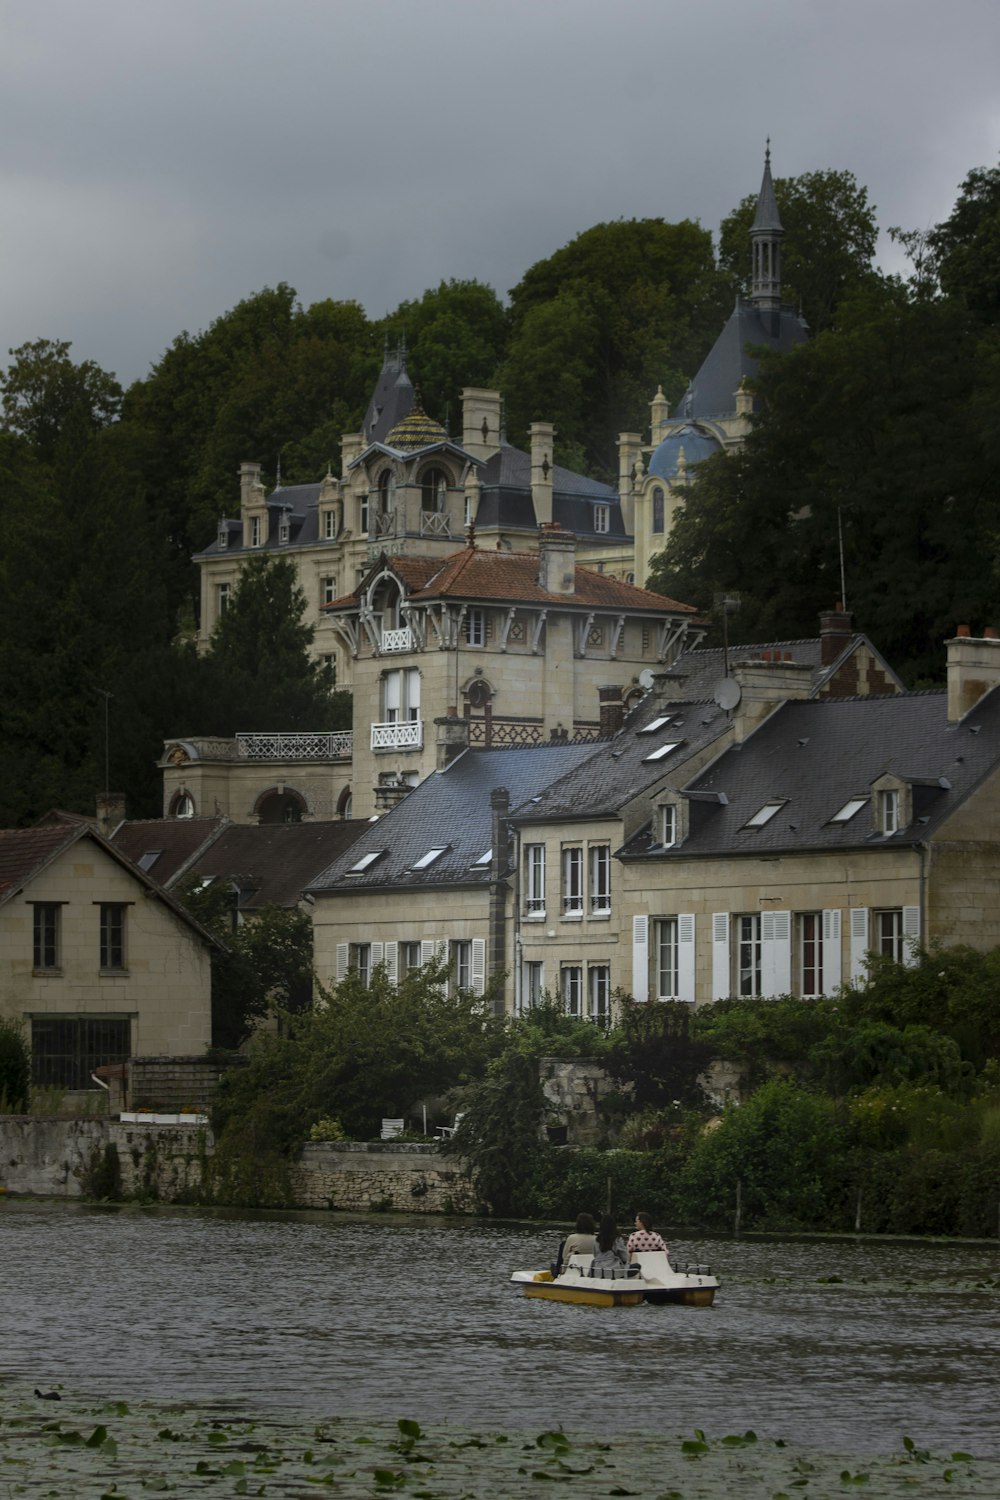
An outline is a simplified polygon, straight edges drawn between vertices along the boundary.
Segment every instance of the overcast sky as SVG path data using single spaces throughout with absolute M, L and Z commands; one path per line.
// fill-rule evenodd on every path
M 92 358 L 126 382 L 144 375 L 178 333 L 201 330 L 242 298 L 282 280 L 304 301 L 357 298 L 374 318 L 443 279 L 477 277 L 506 295 L 528 267 L 595 223 L 623 217 L 696 218 L 711 230 L 760 179 L 765 138 L 770 135 L 775 176 L 829 168 L 850 170 L 868 189 L 881 227 L 927 228 L 946 217 L 970 168 L 996 165 L 1000 148 L 1000 4 L 993 0 L 512 0 L 0 0 L 0 181 L 3 209 L 0 352 L 39 337 L 70 339 L 75 359 Z M 883 237 L 882 264 L 897 265 Z

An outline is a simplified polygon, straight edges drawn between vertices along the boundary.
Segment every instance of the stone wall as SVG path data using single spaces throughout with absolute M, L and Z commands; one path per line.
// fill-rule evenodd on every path
M 550 1057 L 540 1059 L 539 1074 L 548 1109 L 547 1120 L 551 1132 L 565 1133 L 565 1143 L 571 1145 L 594 1145 L 605 1131 L 598 1112 L 600 1100 L 617 1087 L 600 1065 L 583 1060 L 570 1060 Z
M 94 1196 L 110 1196 L 110 1173 L 116 1155 L 122 1197 L 193 1203 L 199 1199 L 203 1168 L 215 1148 L 211 1133 L 205 1126 L 136 1124 L 106 1119 L 78 1120 L 1 1116 L 0 1121 L 0 1187 L 8 1192 L 50 1197 L 82 1198 L 88 1178 Z M 296 1207 L 469 1214 L 475 1208 L 470 1186 L 455 1157 L 441 1156 L 431 1143 L 306 1143 L 301 1160 L 291 1166 L 290 1176 Z

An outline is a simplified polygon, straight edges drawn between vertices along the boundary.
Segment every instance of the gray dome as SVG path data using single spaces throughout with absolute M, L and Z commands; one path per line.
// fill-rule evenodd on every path
M 720 444 L 702 430 L 692 425 L 686 425 L 668 434 L 658 446 L 651 457 L 647 472 L 669 482 L 676 477 L 678 462 L 682 448 L 688 468 L 720 450 Z

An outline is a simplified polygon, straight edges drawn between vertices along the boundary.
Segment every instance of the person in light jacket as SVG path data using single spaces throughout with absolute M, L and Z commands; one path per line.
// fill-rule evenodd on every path
M 590 1275 L 599 1276 L 626 1276 L 628 1272 L 628 1254 L 624 1240 L 619 1235 L 615 1219 L 609 1214 L 602 1218 L 596 1237 L 596 1247 Z

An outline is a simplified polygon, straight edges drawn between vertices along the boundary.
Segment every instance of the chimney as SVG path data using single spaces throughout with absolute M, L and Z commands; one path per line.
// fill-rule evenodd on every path
M 819 618 L 821 649 L 821 665 L 825 667 L 833 664 L 853 638 L 854 633 L 851 615 L 839 600 L 833 610 L 821 613 Z
M 812 685 L 812 673 L 809 666 L 783 659 L 781 653 L 775 652 L 767 660 L 743 662 L 735 667 L 732 674 L 740 688 L 740 698 L 733 712 L 734 743 L 741 743 L 777 708 L 785 701 L 808 698 Z
M 468 747 L 468 721 L 457 716 L 457 709 L 450 705 L 445 716 L 434 720 L 436 731 L 436 770 L 442 772 Z
M 530 425 L 531 449 L 531 491 L 536 523 L 540 527 L 553 521 L 553 500 L 552 459 L 555 430 L 553 424 L 536 422 Z
M 599 733 L 601 738 L 611 738 L 622 729 L 624 718 L 624 706 L 621 685 L 606 685 L 598 688 L 599 704 Z
M 241 500 L 241 512 L 245 512 L 249 508 L 262 505 L 265 499 L 264 489 L 261 480 L 261 464 L 244 460 L 240 465 L 239 471 Z
M 539 555 L 538 580 L 540 588 L 551 595 L 573 596 L 575 592 L 575 568 L 576 538 L 572 533 L 565 531 L 554 521 L 540 527 L 539 534 L 538 551 Z
M 618 437 L 619 476 L 618 481 L 618 490 L 620 499 L 623 504 L 631 497 L 633 485 L 633 472 L 641 451 L 641 437 L 639 433 L 621 432 Z
M 499 391 L 475 388 L 462 388 L 463 431 L 462 446 L 465 451 L 474 457 L 486 460 L 499 449 L 502 411 L 502 399 Z
M 982 638 L 971 638 L 968 626 L 958 625 L 956 637 L 946 642 L 947 658 L 947 711 L 949 723 L 956 723 L 974 708 L 984 695 L 1000 683 L 1000 641 L 994 628 L 988 627 Z
M 115 792 L 99 792 L 96 796 L 96 814 L 98 829 L 105 838 L 110 838 L 115 829 L 125 820 L 126 806 L 124 793 Z

